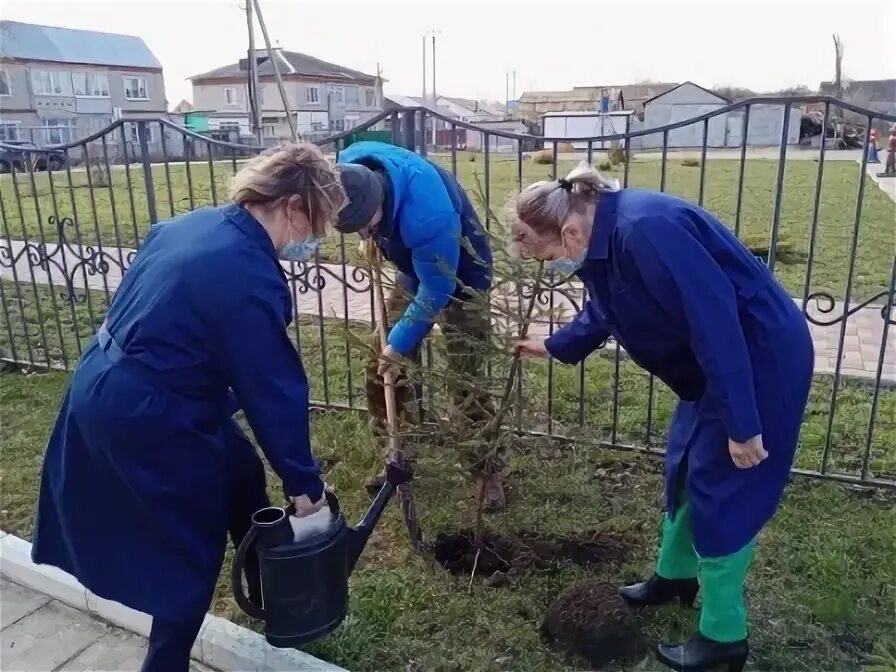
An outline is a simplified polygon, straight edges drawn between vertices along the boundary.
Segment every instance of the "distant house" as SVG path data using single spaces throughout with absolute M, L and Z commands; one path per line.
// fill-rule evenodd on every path
M 304 137 L 318 137 L 350 129 L 363 123 L 383 111 L 382 78 L 324 61 L 308 55 L 276 48 L 272 53 L 282 78 L 290 110 L 294 115 L 298 132 Z M 250 99 L 248 91 L 249 59 L 243 58 L 237 62 L 191 77 L 194 111 L 206 114 L 209 130 L 234 132 L 241 136 L 250 136 Z M 255 55 L 257 66 L 263 134 L 266 138 L 290 138 L 286 111 L 276 81 L 273 63 L 266 50 L 256 50 Z
M 142 39 L 134 36 L 38 25 L 2 20 L 0 24 L 0 141 L 24 141 L 44 145 L 68 143 L 97 132 L 117 119 L 157 118 L 167 114 L 165 88 L 161 64 Z M 126 143 L 137 143 L 137 125 L 126 125 L 124 134 Z M 159 144 L 159 126 L 148 126 L 148 138 L 151 148 Z M 107 145 L 117 145 L 121 136 L 116 132 L 105 137 Z

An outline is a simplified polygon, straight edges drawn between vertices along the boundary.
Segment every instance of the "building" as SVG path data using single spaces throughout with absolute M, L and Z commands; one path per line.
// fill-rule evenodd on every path
M 133 36 L 37 25 L 3 20 L 0 24 L 0 141 L 27 142 L 42 145 L 69 143 L 102 130 L 116 119 L 156 119 L 166 115 L 167 105 L 161 64 L 141 38 Z M 137 145 L 137 125 L 125 125 L 125 143 Z M 159 143 L 159 125 L 149 126 L 150 150 L 157 150 Z M 121 137 L 117 132 L 106 136 L 107 152 L 115 152 Z
M 673 83 L 649 83 L 647 84 L 592 86 L 583 86 L 564 91 L 541 91 L 525 92 L 513 105 L 515 112 L 523 119 L 531 122 L 540 120 L 546 113 L 554 112 L 617 111 L 633 111 L 640 115 L 643 111 L 643 102 L 651 97 L 677 86 Z
M 732 103 L 728 98 L 691 82 L 686 82 L 644 101 L 643 123 L 633 123 L 632 130 L 641 130 L 647 128 L 659 128 L 698 117 L 726 107 Z M 784 126 L 783 105 L 751 105 L 748 132 L 748 144 L 756 146 L 772 146 L 780 144 Z M 706 127 L 707 147 L 739 147 L 742 141 L 745 110 L 743 108 L 711 117 Z M 705 123 L 698 122 L 668 131 L 667 148 L 687 148 L 702 147 Z M 800 109 L 791 109 L 786 138 L 787 144 L 798 144 L 801 114 Z M 663 143 L 662 133 L 632 139 L 632 147 L 659 148 Z
M 609 112 L 589 111 L 565 111 L 563 112 L 548 112 L 542 116 L 543 137 L 556 139 L 595 138 L 624 134 L 631 124 L 635 113 L 631 111 L 613 111 Z M 592 150 L 611 148 L 612 141 L 597 140 L 590 142 Z M 587 150 L 589 141 L 572 141 L 572 146 L 576 149 Z
M 321 137 L 353 128 L 376 116 L 383 110 L 382 78 L 367 74 L 296 52 L 276 48 L 271 52 L 283 81 L 289 108 L 294 115 L 297 131 L 305 138 Z M 249 59 L 244 59 L 192 77 L 194 111 L 190 115 L 197 124 L 205 124 L 208 132 L 222 131 L 235 132 L 242 138 L 251 137 L 248 85 Z M 290 135 L 287 115 L 275 77 L 274 64 L 266 50 L 256 50 L 255 55 L 257 66 L 263 135 L 265 139 L 289 139 Z

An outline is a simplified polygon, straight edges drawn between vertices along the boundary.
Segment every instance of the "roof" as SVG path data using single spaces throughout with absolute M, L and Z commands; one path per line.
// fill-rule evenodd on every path
M 0 24 L 0 56 L 25 60 L 132 67 L 162 70 L 161 64 L 143 40 L 135 36 L 39 25 L 2 20 Z
M 889 102 L 896 101 L 896 79 L 883 79 L 881 80 L 850 80 L 842 83 L 844 94 L 850 96 L 861 96 L 867 99 L 867 102 Z M 820 82 L 819 89 L 820 93 L 831 96 L 835 91 L 834 83 L 830 81 Z
M 350 81 L 365 80 L 375 80 L 377 76 L 368 74 L 339 65 L 327 62 L 302 53 L 287 51 L 280 48 L 273 49 L 281 75 L 303 75 Z M 240 61 L 191 77 L 190 80 L 203 80 L 223 78 L 244 77 L 248 70 L 248 59 L 241 59 Z M 274 68 L 266 50 L 256 50 L 258 76 L 274 76 Z
M 625 109 L 640 109 L 646 100 L 661 94 L 680 86 L 676 83 L 648 83 L 646 84 L 581 86 L 565 91 L 543 91 L 525 92 L 517 102 L 533 104 L 542 103 L 594 103 L 596 108 L 605 90 L 612 99 L 622 99 Z
M 667 90 L 657 94 L 643 101 L 644 106 L 645 105 L 673 91 L 686 85 L 693 86 L 729 104 L 732 102 L 729 98 L 711 90 L 696 84 L 690 81 L 686 81 Z

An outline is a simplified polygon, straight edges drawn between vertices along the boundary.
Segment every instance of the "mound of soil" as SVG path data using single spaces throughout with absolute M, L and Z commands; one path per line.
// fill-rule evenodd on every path
M 525 530 L 509 537 L 488 531 L 482 534 L 481 543 L 476 547 L 474 530 L 462 530 L 456 533 L 441 533 L 437 536 L 433 549 L 436 560 L 447 570 L 456 573 L 471 573 L 475 565 L 477 573 L 487 577 L 496 572 L 506 573 L 511 570 L 516 570 L 545 567 L 555 562 L 567 561 L 582 565 L 619 562 L 625 558 L 634 544 L 621 535 L 604 532 L 584 532 L 566 537 L 550 535 L 540 535 Z
M 612 584 L 594 581 L 583 581 L 565 589 L 546 613 L 540 627 L 541 638 L 548 644 L 566 653 L 586 660 L 591 666 L 600 667 L 612 662 L 630 661 L 641 657 L 645 651 L 645 643 L 632 612 L 618 593 L 618 587 Z

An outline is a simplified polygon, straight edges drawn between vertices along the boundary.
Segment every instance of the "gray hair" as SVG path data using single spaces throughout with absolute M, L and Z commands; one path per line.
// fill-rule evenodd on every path
M 585 211 L 586 206 L 596 201 L 601 192 L 619 190 L 618 180 L 604 177 L 597 169 L 583 161 L 565 177 L 555 180 L 536 182 L 521 192 L 516 199 L 516 217 L 539 235 L 548 235 L 558 233 L 563 224 L 572 213 Z

